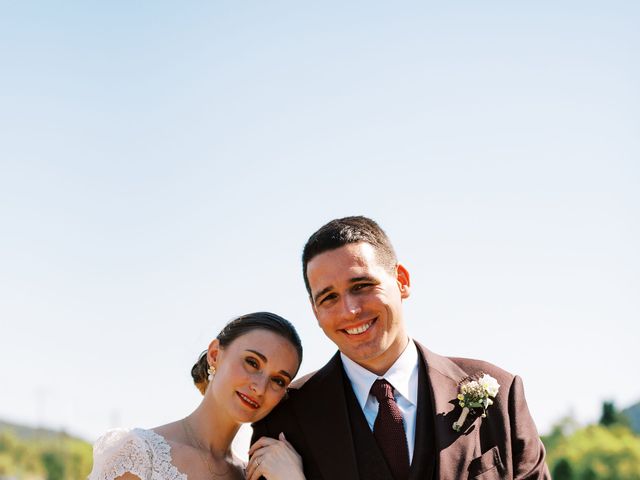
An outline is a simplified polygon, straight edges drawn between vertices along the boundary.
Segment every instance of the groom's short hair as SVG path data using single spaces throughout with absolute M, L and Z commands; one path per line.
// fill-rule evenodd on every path
M 310 236 L 304 247 L 302 257 L 303 277 L 307 291 L 311 296 L 311 290 L 307 274 L 307 265 L 314 257 L 322 253 L 339 248 L 347 244 L 365 242 L 373 246 L 379 261 L 383 266 L 392 271 L 397 264 L 397 258 L 393 246 L 383 229 L 372 219 L 362 216 L 351 216 L 332 220 L 323 226 Z

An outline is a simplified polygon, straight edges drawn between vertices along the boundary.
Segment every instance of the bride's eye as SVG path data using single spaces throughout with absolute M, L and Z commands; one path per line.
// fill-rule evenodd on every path
M 253 368 L 256 369 L 260 368 L 259 367 L 258 361 L 251 357 L 247 357 L 244 362 Z
M 277 386 L 279 388 L 284 388 L 286 387 L 286 383 L 284 379 L 280 377 L 276 377 L 272 378 L 272 380 Z

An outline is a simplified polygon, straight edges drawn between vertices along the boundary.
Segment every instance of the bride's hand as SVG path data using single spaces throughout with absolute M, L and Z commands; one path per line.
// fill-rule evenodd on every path
M 282 480 L 280 479 L 292 480 L 297 479 L 304 480 L 302 460 L 291 444 L 287 441 L 283 433 L 280 433 L 279 440 L 266 437 L 262 437 L 252 445 L 249 451 L 249 455 L 250 459 L 247 467 L 246 476 L 246 480 L 257 480 L 262 476 L 269 480 Z

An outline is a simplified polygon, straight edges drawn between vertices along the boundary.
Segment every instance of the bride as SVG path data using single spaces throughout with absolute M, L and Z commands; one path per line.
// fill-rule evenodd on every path
M 151 429 L 113 430 L 100 437 L 94 446 L 94 466 L 88 480 L 181 480 L 242 479 L 257 480 L 261 475 L 268 480 L 293 479 L 304 479 L 301 459 L 282 433 L 278 440 L 262 438 L 259 447 L 253 446 L 252 454 L 258 447 L 260 454 L 253 456 L 248 467 L 231 452 L 231 443 L 242 423 L 255 422 L 267 415 L 285 396 L 287 387 L 297 372 L 302 359 L 302 346 L 298 335 L 291 323 L 279 316 L 269 312 L 258 312 L 236 318 L 226 325 L 194 366 L 191 373 L 195 384 L 203 394 L 203 400 L 192 413 L 177 421 Z

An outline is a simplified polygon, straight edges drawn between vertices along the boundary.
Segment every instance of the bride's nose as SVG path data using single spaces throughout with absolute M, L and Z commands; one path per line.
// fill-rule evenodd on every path
M 249 387 L 252 392 L 258 395 L 262 395 L 265 391 L 267 386 L 268 379 L 265 375 L 260 375 L 253 378 L 251 383 Z

